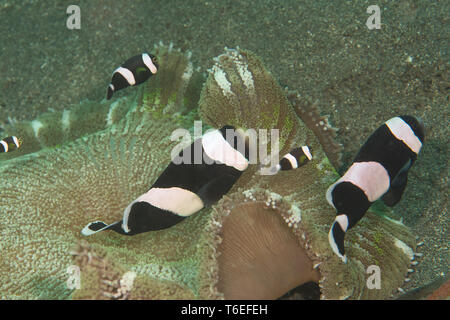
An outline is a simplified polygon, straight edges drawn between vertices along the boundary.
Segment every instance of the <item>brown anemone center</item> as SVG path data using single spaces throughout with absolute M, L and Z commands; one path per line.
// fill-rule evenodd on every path
M 277 209 L 267 208 L 263 202 L 252 202 L 243 204 L 232 210 L 229 216 L 225 219 L 222 229 L 222 242 L 219 248 L 221 254 L 218 259 L 219 265 L 219 279 L 218 288 L 224 295 L 226 299 L 277 299 L 293 288 L 310 281 L 318 282 L 320 276 L 319 271 L 313 268 L 313 264 L 306 254 L 305 249 L 301 247 L 298 240 L 280 215 Z

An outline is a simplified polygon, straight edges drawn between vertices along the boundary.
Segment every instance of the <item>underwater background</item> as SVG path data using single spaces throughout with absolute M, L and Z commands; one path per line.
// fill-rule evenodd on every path
M 410 171 L 408 185 L 402 199 L 394 210 L 423 245 L 417 249 L 422 255 L 403 290 L 410 291 L 447 278 L 449 270 L 448 164 L 449 120 L 449 4 L 444 1 L 246 1 L 99 1 L 0 1 L 0 127 L 6 126 L 9 122 L 31 120 L 48 111 L 62 111 L 85 100 L 98 101 L 104 99 L 112 71 L 127 58 L 145 51 L 151 52 L 154 45 L 162 41 L 182 50 L 192 52 L 191 61 L 204 72 L 214 64 L 212 58 L 222 53 L 225 47 L 247 49 L 258 55 L 280 85 L 299 92 L 303 100 L 315 103 L 321 114 L 328 115 L 330 123 L 339 130 L 336 138 L 343 146 L 342 166 L 337 170 L 342 175 L 368 136 L 385 121 L 397 115 L 408 114 L 422 118 L 426 127 L 425 143 L 416 163 Z M 66 27 L 67 6 L 77 4 L 81 10 L 81 30 L 71 30 Z M 366 25 L 368 7 L 375 4 L 381 8 L 381 29 L 369 30 Z M 127 96 L 133 87 L 115 94 L 115 98 Z

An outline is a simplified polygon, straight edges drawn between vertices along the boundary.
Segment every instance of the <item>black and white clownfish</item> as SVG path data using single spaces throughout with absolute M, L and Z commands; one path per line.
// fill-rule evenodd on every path
M 380 198 L 387 206 L 393 206 L 399 202 L 407 184 L 407 173 L 415 161 L 424 141 L 424 124 L 413 116 L 403 115 L 388 120 L 373 133 L 359 151 L 352 164 L 343 176 L 328 188 L 325 199 L 337 210 L 337 216 L 330 229 L 328 237 L 332 250 L 346 263 L 344 240 L 346 231 L 354 226 L 362 218 L 373 202 Z
M 4 153 L 9 152 L 15 150 L 19 148 L 21 144 L 21 140 L 15 136 L 10 136 L 5 138 L 0 141 L 0 153 Z
M 284 171 L 296 169 L 306 164 L 312 160 L 312 155 L 311 150 L 309 146 L 303 146 L 291 150 L 289 153 L 285 154 L 276 166 L 273 166 L 267 169 L 263 168 L 260 169 L 259 174 L 266 175 L 266 174 L 271 175 L 276 174 L 280 171 Z
M 292 150 L 287 154 L 283 156 L 279 163 L 276 167 L 277 172 L 281 170 L 290 170 L 295 169 L 304 165 L 312 160 L 312 154 L 310 148 L 307 146 L 301 146 L 303 147 L 296 148 Z
M 114 92 L 125 88 L 129 86 L 133 86 L 138 85 L 144 82 L 150 78 L 150 76 L 157 73 L 158 67 L 157 60 L 155 56 L 151 54 L 143 53 L 143 54 L 134 56 L 127 60 L 119 67 L 113 72 L 111 83 L 109 84 L 107 92 L 107 100 L 111 99 Z
M 169 228 L 202 209 L 215 203 L 223 197 L 231 188 L 248 166 L 248 149 L 242 136 L 229 125 L 222 128 L 205 134 L 180 152 L 171 162 L 148 191 L 130 203 L 124 211 L 123 219 L 109 225 L 101 221 L 97 221 L 90 223 L 82 230 L 82 234 L 88 236 L 100 231 L 109 229 L 124 235 L 133 235 L 145 232 Z M 200 149 L 203 157 L 195 164 L 194 153 Z M 186 159 L 186 152 L 190 159 L 190 163 L 185 163 L 180 159 Z

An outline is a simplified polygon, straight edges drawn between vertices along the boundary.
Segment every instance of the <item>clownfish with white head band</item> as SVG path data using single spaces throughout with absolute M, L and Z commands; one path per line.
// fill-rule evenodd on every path
M 221 199 L 223 195 L 227 193 L 248 166 L 248 148 L 242 135 L 231 126 L 224 126 L 223 128 L 206 133 L 180 152 L 171 162 L 152 186 L 149 191 L 130 203 L 124 211 L 122 220 L 113 223 L 109 225 L 101 221 L 91 222 L 82 230 L 82 234 L 87 236 L 108 229 L 124 235 L 133 235 L 145 232 L 169 228 L 202 209 L 215 203 Z M 194 154 L 200 150 L 202 158 L 200 158 Z
M 283 156 L 279 163 L 276 167 L 277 172 L 281 170 L 285 171 L 286 170 L 290 170 L 298 168 L 304 165 L 312 160 L 312 154 L 310 148 L 307 146 L 301 146 L 303 147 L 296 148 L 292 150 L 287 154 Z
M 300 147 L 293 149 L 288 153 L 283 156 L 283 157 L 276 166 L 273 166 L 267 169 L 263 168 L 260 169 L 259 174 L 266 175 L 266 174 L 271 175 L 276 174 L 280 171 L 284 171 L 296 169 L 303 166 L 312 160 L 312 155 L 310 147 L 305 145 L 305 146 Z
M 125 88 L 129 86 L 133 86 L 141 84 L 150 78 L 150 76 L 157 73 L 158 67 L 157 60 L 155 56 L 147 53 L 142 53 L 144 54 L 134 56 L 127 60 L 119 67 L 113 72 L 111 83 L 109 84 L 107 92 L 107 100 L 111 99 L 113 93 L 117 91 Z
M 0 140 L 0 153 L 4 153 L 9 152 L 15 150 L 19 148 L 21 144 L 21 140 L 15 136 L 10 136 Z
M 345 233 L 351 228 L 362 218 L 373 202 L 380 198 L 387 206 L 393 206 L 399 202 L 407 184 L 407 173 L 415 161 L 424 141 L 424 124 L 413 116 L 404 115 L 393 118 L 387 121 L 373 133 L 359 151 L 353 163 L 343 176 L 327 190 L 326 196 L 327 200 L 337 211 L 337 216 L 329 231 L 329 242 L 333 251 L 346 263 L 344 244 Z

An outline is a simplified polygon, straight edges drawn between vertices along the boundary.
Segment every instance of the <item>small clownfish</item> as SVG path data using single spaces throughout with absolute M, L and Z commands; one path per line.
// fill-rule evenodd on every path
M 352 164 L 343 176 L 336 182 L 330 186 L 326 193 L 326 199 L 337 211 L 335 220 L 330 229 L 328 237 L 331 248 L 345 263 L 347 259 L 345 255 L 344 242 L 345 233 L 351 228 L 362 218 L 373 202 L 380 198 L 387 206 L 393 206 L 399 202 L 407 184 L 407 173 L 415 161 L 424 141 L 425 134 L 423 122 L 412 116 L 405 115 L 392 118 L 387 121 L 373 133 L 359 151 Z
M 155 56 L 147 53 L 142 53 L 144 54 L 134 56 L 127 60 L 119 67 L 113 72 L 112 78 L 107 90 L 107 100 L 111 99 L 114 92 L 125 88 L 129 86 L 133 86 L 141 84 L 150 78 L 150 76 L 157 73 L 158 67 L 157 60 Z
M 310 148 L 307 146 L 301 146 L 303 147 L 296 148 L 292 150 L 287 154 L 283 156 L 278 165 L 276 166 L 277 172 L 281 170 L 290 170 L 295 169 L 302 166 L 306 164 L 312 160 L 312 154 Z
M 0 141 L 0 153 L 4 153 L 9 152 L 15 150 L 19 148 L 21 144 L 21 139 L 16 137 L 17 136 L 10 136 L 5 138 Z
M 303 146 L 291 150 L 290 152 L 284 155 L 277 165 L 272 167 L 268 168 L 268 174 L 271 175 L 276 174 L 280 171 L 284 171 L 296 169 L 306 164 L 312 160 L 312 155 L 311 150 L 309 146 Z M 265 168 L 261 168 L 258 174 L 266 174 Z
M 248 166 L 248 147 L 243 136 L 231 126 L 224 126 L 223 128 L 205 134 L 180 152 L 171 162 L 148 191 L 130 203 L 124 211 L 122 220 L 113 223 L 109 225 L 101 221 L 92 222 L 82 229 L 82 234 L 86 236 L 105 230 L 112 230 L 123 235 L 133 235 L 145 232 L 169 228 L 202 209 L 219 201 L 231 188 Z M 202 159 L 195 159 L 193 153 L 201 149 Z M 187 158 L 191 160 L 183 162 Z

